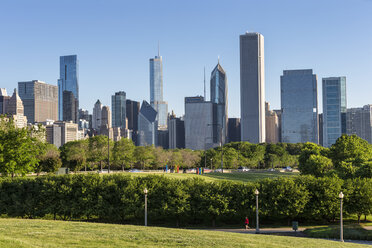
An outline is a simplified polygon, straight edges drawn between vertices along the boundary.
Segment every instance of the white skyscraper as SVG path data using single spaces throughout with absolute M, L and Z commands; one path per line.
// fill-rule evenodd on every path
M 265 88 L 264 65 L 264 36 L 258 33 L 246 33 L 240 36 L 240 72 L 241 114 L 241 141 L 248 141 L 252 143 L 258 143 L 265 142 Z

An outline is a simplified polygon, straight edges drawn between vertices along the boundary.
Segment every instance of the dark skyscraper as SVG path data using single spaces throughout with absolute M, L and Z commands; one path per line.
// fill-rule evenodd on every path
M 136 101 L 133 101 L 128 99 L 127 101 L 126 99 L 126 116 L 128 120 L 128 129 L 132 130 L 132 139 L 135 144 L 137 144 L 138 128 L 138 116 L 140 109 L 140 103 Z
M 74 96 L 73 92 L 69 91 L 63 91 L 63 121 L 73 121 L 74 123 L 78 123 L 78 120 L 76 119 L 78 115 L 79 114 L 74 111 L 77 111 L 76 106 L 76 99 Z
M 260 143 L 265 142 L 265 89 L 264 66 L 264 36 L 258 33 L 248 33 L 248 32 L 240 36 L 240 89 L 241 99 L 240 97 L 241 105 L 241 140 L 253 143 Z
M 217 65 L 214 69 L 211 74 L 210 86 L 211 92 L 211 101 L 213 104 L 213 142 L 218 144 L 222 141 L 222 144 L 226 143 L 227 131 L 228 109 L 227 106 L 228 106 L 227 97 L 227 79 L 226 74 L 224 70 L 218 61 Z
M 58 92 L 59 96 L 58 103 L 59 112 L 58 114 L 59 120 L 64 120 L 63 113 L 68 113 L 63 110 L 64 101 L 63 100 L 63 92 L 68 91 L 72 92 L 75 99 L 75 108 L 74 113 L 70 113 L 67 115 L 71 116 L 73 114 L 77 116 L 73 119 L 77 121 L 78 120 L 79 98 L 79 62 L 77 59 L 77 55 L 71 55 L 67 56 L 60 56 L 60 78 L 58 81 Z
M 158 125 L 156 119 L 157 113 L 153 107 L 146 101 L 143 101 L 138 117 L 138 145 L 142 146 L 155 145 L 155 147 L 158 143 L 157 139 L 158 139 L 157 129 Z
M 126 94 L 124 91 L 120 91 L 115 93 L 115 95 L 112 95 L 112 105 L 111 103 L 112 109 L 112 126 L 115 127 L 119 127 L 123 129 L 123 130 L 127 128 L 126 125 Z
M 240 118 L 229 118 L 228 121 L 228 142 L 236 142 L 240 141 L 241 136 L 240 129 Z

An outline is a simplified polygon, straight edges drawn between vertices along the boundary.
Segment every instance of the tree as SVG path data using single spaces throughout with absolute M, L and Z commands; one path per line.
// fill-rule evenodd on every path
M 124 170 L 124 168 L 130 168 L 133 163 L 135 162 L 134 157 L 134 153 L 135 147 L 132 140 L 126 139 L 125 137 L 114 143 L 113 153 L 114 161 L 116 164 L 121 166 L 122 170 Z
M 86 171 L 87 154 L 88 146 L 88 145 L 86 140 L 82 140 L 78 141 L 72 141 L 65 144 L 61 147 L 60 146 L 61 154 L 62 164 L 66 166 L 73 171 L 80 171 L 84 166 Z
M 339 173 L 341 178 L 351 178 L 355 177 L 355 173 L 359 167 L 360 167 L 366 162 L 372 160 L 372 145 L 366 141 L 355 135 L 351 135 L 349 136 L 344 134 L 331 146 L 330 151 L 330 157 L 334 164 L 335 168 Z
M 352 214 L 356 214 L 358 219 L 358 223 L 360 222 L 360 218 L 363 213 L 366 216 L 372 213 L 372 179 L 361 179 L 357 178 L 355 179 L 346 180 L 344 187 L 345 199 L 345 207 L 348 213 Z
M 165 150 L 161 147 L 155 147 L 153 151 L 154 153 L 153 168 L 156 169 L 163 167 L 167 165 L 169 160 L 169 155 L 168 151 Z
M 39 156 L 39 162 L 34 171 L 38 173 L 43 172 L 54 172 L 58 170 L 61 167 L 62 163 L 60 156 L 60 151 L 52 144 L 48 144 L 47 143 L 45 152 Z
M 330 172 L 333 168 L 332 160 L 324 156 L 311 154 L 309 158 L 306 160 L 305 164 L 301 164 L 300 169 L 301 173 L 305 175 L 313 175 L 317 177 L 319 177 L 326 176 L 328 172 Z
M 93 166 L 98 163 L 99 163 L 101 171 L 103 169 L 102 162 L 107 159 L 107 157 L 108 151 L 107 153 L 108 145 L 107 136 L 99 135 L 89 138 L 88 149 L 88 155 L 87 157 L 89 162 L 93 164 Z
M 135 149 L 134 155 L 136 159 L 136 160 L 140 165 L 141 169 L 149 168 L 150 162 L 154 159 L 153 148 L 152 146 L 136 146 Z
M 34 171 L 34 169 L 38 162 L 38 156 L 43 152 L 43 146 L 40 146 L 41 142 L 36 138 L 31 136 L 30 130 L 26 128 L 17 128 L 12 120 L 4 117 L 0 117 L 0 170 L 1 174 L 6 176 L 9 175 L 13 177 L 18 174 L 20 174 L 23 176 L 30 172 Z

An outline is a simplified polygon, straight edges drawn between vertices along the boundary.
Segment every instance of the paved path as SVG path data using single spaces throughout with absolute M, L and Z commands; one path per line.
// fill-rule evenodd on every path
M 311 238 L 305 236 L 302 231 L 303 231 L 307 228 L 299 228 L 299 229 L 296 234 L 292 229 L 293 228 L 263 228 L 265 229 L 260 229 L 260 234 L 267 234 L 265 235 L 272 234 L 289 236 L 293 236 Z M 229 232 L 238 233 L 255 234 L 256 230 L 254 229 L 247 229 L 249 230 L 243 229 L 207 229 L 213 231 L 218 231 Z M 372 241 L 354 240 L 344 240 L 345 242 L 352 243 L 370 245 L 372 246 Z M 367 226 L 366 230 L 372 230 L 372 226 Z M 338 240 L 328 239 L 327 240 L 337 241 Z

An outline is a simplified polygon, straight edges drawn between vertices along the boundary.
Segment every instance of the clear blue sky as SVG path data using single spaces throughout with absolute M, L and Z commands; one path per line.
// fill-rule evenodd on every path
M 247 31 L 261 32 L 265 38 L 266 98 L 273 108 L 280 108 L 280 76 L 285 69 L 303 69 L 311 68 L 318 75 L 319 101 L 321 113 L 321 78 L 332 76 L 347 76 L 347 87 L 348 107 L 356 107 L 372 103 L 372 0 L 316 0 L 224 1 L 187 1 L 167 0 L 129 1 L 95 0 L 86 1 L 74 0 L 55 1 L 47 0 L 26 0 L 22 1 L 2 0 L 0 4 L 0 87 L 5 88 L 11 93 L 19 81 L 37 79 L 55 85 L 59 76 L 59 55 L 77 54 L 80 62 L 80 107 L 87 109 L 91 112 L 95 101 L 99 99 L 106 105 L 111 105 L 111 95 L 116 91 L 125 90 L 128 98 L 140 101 L 144 99 L 149 100 L 149 58 L 156 55 L 158 40 L 160 44 L 160 52 L 163 57 L 164 89 L 164 98 L 169 104 L 169 111 L 174 110 L 177 115 L 184 114 L 184 96 L 203 95 L 203 67 L 206 66 L 208 93 L 210 73 L 216 64 L 218 55 L 228 77 L 229 116 L 240 117 L 239 44 L 239 35 Z

